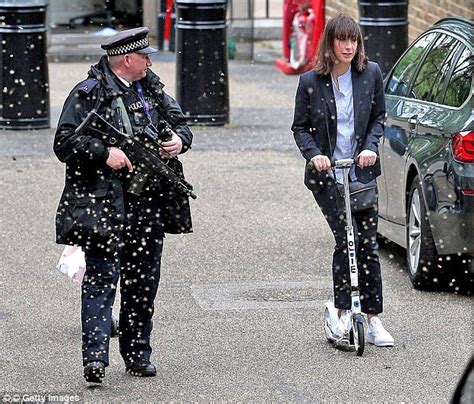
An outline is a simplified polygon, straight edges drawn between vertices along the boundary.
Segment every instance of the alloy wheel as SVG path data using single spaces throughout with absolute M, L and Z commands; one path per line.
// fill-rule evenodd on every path
M 410 262 L 409 269 L 413 276 L 416 274 L 419 262 L 421 245 L 421 217 L 420 199 L 418 189 L 414 189 L 412 196 L 409 212 L 408 235 L 408 254 Z

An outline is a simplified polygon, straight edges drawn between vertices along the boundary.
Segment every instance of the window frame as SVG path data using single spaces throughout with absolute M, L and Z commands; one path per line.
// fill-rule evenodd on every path
M 461 54 L 461 50 L 463 51 L 467 48 L 474 55 L 474 46 L 467 42 L 460 36 L 454 33 L 438 28 L 427 31 L 419 37 L 411 44 L 397 61 L 397 64 L 411 48 L 413 44 L 417 42 L 427 35 L 434 32 L 438 34 L 425 49 L 421 55 L 420 60 L 418 63 L 413 77 L 415 78 L 410 84 L 407 91 L 407 95 L 411 90 L 412 86 L 415 81 L 421 67 L 432 48 L 442 34 L 449 35 L 462 44 L 457 50 L 456 61 L 450 68 L 450 72 L 447 76 L 448 79 L 443 87 L 443 101 L 444 99 L 446 90 L 452 74 L 452 70 L 458 61 Z M 463 104 L 458 107 L 453 107 L 448 105 L 430 101 L 426 101 L 415 98 L 393 94 L 386 94 L 386 97 L 394 97 L 401 100 L 422 103 L 452 110 L 458 110 L 463 109 L 468 102 L 472 99 L 473 92 L 471 90 L 471 95 L 465 100 Z M 390 71 L 390 72 L 386 79 L 384 90 L 386 91 L 393 74 L 396 64 Z M 471 77 L 471 88 L 472 90 L 474 79 L 474 73 Z
M 408 88 L 407 94 L 412 93 L 415 86 L 418 82 L 417 81 L 423 68 L 426 63 L 425 63 L 433 50 L 438 47 L 449 37 L 455 40 L 457 39 L 445 32 L 444 32 L 437 35 L 430 45 L 429 48 L 427 47 L 416 69 L 412 80 Z M 420 98 L 412 97 L 407 97 L 415 100 L 430 103 L 434 103 Z M 442 67 L 437 67 L 436 74 L 438 75 Z M 448 52 L 443 61 L 444 63 L 447 57 L 452 52 Z M 432 91 L 432 88 L 430 88 L 430 96 Z M 456 41 L 454 46 L 458 46 Z M 450 78 L 450 75 L 446 76 Z
M 393 76 L 394 71 L 396 67 L 399 63 L 413 47 L 417 42 L 421 41 L 424 37 L 429 35 L 433 33 L 438 33 L 433 38 L 429 44 L 425 48 L 420 55 L 420 58 L 417 63 L 415 67 L 414 72 L 412 76 L 415 80 L 418 75 L 421 65 L 423 64 L 426 57 L 440 37 L 444 32 L 440 31 L 438 32 L 432 31 L 428 31 L 419 37 L 409 46 L 398 60 L 396 65 L 394 65 L 387 77 L 387 81 L 384 89 L 386 93 L 389 84 Z M 409 99 L 416 100 L 418 99 L 410 97 L 394 94 L 385 94 L 388 96 L 392 96 L 399 97 L 405 99 Z M 413 80 L 411 80 L 407 88 L 406 94 L 409 94 L 413 85 Z
M 449 83 L 451 79 L 454 68 L 458 62 L 463 50 L 467 47 L 460 41 L 456 41 L 458 42 L 454 45 L 455 49 L 447 57 L 453 54 L 453 60 L 449 69 L 445 76 L 446 78 L 439 94 L 441 99 L 444 100 L 446 93 L 447 88 Z M 433 101 L 426 101 L 433 104 L 444 105 Z M 431 97 L 433 92 L 433 88 L 431 88 L 430 97 Z
M 450 69 L 448 78 L 443 87 L 442 98 L 443 102 L 445 99 L 448 86 L 451 81 L 454 70 L 461 57 L 464 50 L 471 50 L 471 59 L 474 55 L 472 50 L 467 46 L 460 41 L 461 45 L 457 51 L 457 55 L 455 55 L 455 60 L 453 64 Z M 453 107 L 443 103 L 438 105 L 442 105 L 447 108 L 451 107 L 457 109 L 462 107 L 472 96 L 473 78 L 474 74 L 471 74 L 471 90 L 470 94 L 459 107 Z

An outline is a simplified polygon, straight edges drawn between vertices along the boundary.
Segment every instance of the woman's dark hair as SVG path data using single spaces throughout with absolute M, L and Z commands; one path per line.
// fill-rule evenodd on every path
M 367 67 L 367 57 L 365 52 L 363 40 L 359 25 L 350 17 L 343 13 L 339 13 L 328 21 L 325 28 L 319 43 L 318 50 L 314 62 L 314 68 L 317 74 L 322 75 L 329 75 L 333 67 L 338 61 L 334 52 L 334 39 L 344 40 L 349 39 L 357 42 L 357 47 L 355 55 L 352 61 L 352 65 L 356 68 L 357 71 L 361 72 Z

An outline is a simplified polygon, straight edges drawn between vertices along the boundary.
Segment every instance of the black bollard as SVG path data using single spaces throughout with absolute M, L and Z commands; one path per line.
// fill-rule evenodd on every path
M 408 4 L 408 0 L 392 0 L 388 1 L 384 0 L 380 1 L 374 0 L 359 0 L 359 12 L 360 18 L 359 22 L 361 29 L 367 54 L 369 58 L 379 64 L 384 76 L 388 73 L 398 59 L 408 46 L 408 23 L 407 18 Z
M 38 129 L 50 127 L 48 69 L 46 55 L 46 28 L 45 24 L 46 4 L 44 0 L 18 0 L 12 3 L 4 4 L 0 2 L 0 105 L 0 129 Z
M 226 0 L 176 0 L 177 21 L 176 28 L 177 33 L 176 42 L 176 97 L 188 119 L 188 123 L 192 125 L 223 125 L 229 122 L 229 101 L 226 33 Z

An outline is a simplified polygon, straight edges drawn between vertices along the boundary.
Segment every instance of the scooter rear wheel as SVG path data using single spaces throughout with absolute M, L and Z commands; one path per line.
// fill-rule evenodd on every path
M 353 330 L 354 344 L 356 348 L 356 355 L 358 356 L 362 356 L 365 348 L 365 341 L 364 326 L 363 322 L 359 321 L 354 321 L 353 326 Z

